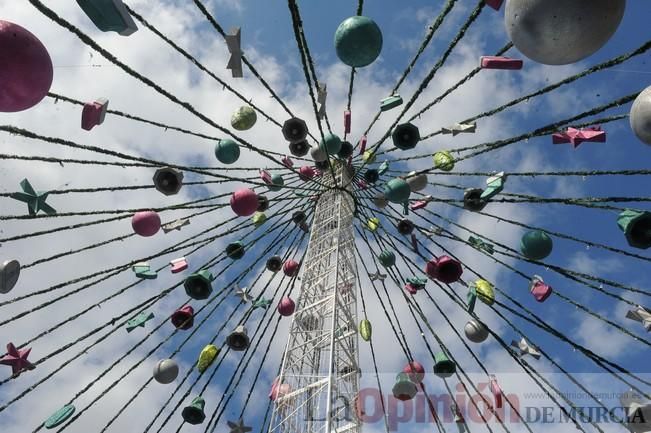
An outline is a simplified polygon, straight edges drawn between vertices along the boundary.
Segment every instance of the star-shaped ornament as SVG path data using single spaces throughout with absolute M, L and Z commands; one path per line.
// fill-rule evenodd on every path
M 443 233 L 443 229 L 441 227 L 437 227 L 431 226 L 430 227 L 428 230 L 424 230 L 425 233 L 427 237 L 431 238 L 433 236 L 438 236 L 442 234 Z
M 537 359 L 541 358 L 541 353 L 533 346 L 523 337 L 519 342 L 514 340 L 511 342 L 511 346 L 519 357 L 522 357 L 528 354 Z
M 138 327 L 145 327 L 145 323 L 150 320 L 154 318 L 154 313 L 141 312 L 134 318 L 129 320 L 126 324 L 126 328 L 127 332 L 131 332 Z
M 227 421 L 227 423 L 230 429 L 230 433 L 247 433 L 251 431 L 252 431 L 252 427 L 246 426 L 244 424 L 243 420 L 241 419 L 237 422 Z
M 583 129 L 578 129 L 570 127 L 565 132 L 557 132 L 552 135 L 553 144 L 559 144 L 568 143 L 572 144 L 575 149 L 583 142 L 598 142 L 602 143 L 606 141 L 606 132 L 602 130 L 600 126 L 595 126 Z
M 235 293 L 235 297 L 236 296 L 240 297 L 242 302 L 246 303 L 248 302 L 252 302 L 252 298 L 249 294 L 248 290 L 245 286 L 244 288 L 238 288 Z
M 260 308 L 267 309 L 268 307 L 272 302 L 273 301 L 263 298 L 261 298 L 253 302 L 253 306 L 252 307 L 253 309 Z
M 371 281 L 379 280 L 383 281 L 387 276 L 386 274 L 383 274 L 378 271 L 377 272 L 373 274 L 369 274 L 369 277 Z
M 471 123 L 456 123 L 450 126 L 442 128 L 441 131 L 442 134 L 451 134 L 455 136 L 461 133 L 476 133 L 476 121 Z
M 180 231 L 182 227 L 190 224 L 190 220 L 186 218 L 181 218 L 161 226 L 165 234 L 166 233 L 167 233 L 174 230 L 178 230 Z
M 8 343 L 6 347 L 8 353 L 4 357 L 0 358 L 0 365 L 7 365 L 12 367 L 12 376 L 18 376 L 22 372 L 26 370 L 32 370 L 36 368 L 32 363 L 27 360 L 27 358 L 31 351 L 31 348 L 18 350 L 13 343 Z
M 637 307 L 628 311 L 626 315 L 626 318 L 642 323 L 647 332 L 651 331 L 651 311 L 641 306 L 637 306 Z
M 49 192 L 36 192 L 28 180 L 29 179 L 23 179 L 20 183 L 23 192 L 12 193 L 10 197 L 16 200 L 27 203 L 28 209 L 30 215 L 37 215 L 41 211 L 48 215 L 56 214 L 56 210 L 47 204 L 46 202 Z
M 494 248 L 492 244 L 487 243 L 480 239 L 472 236 L 470 236 L 468 240 L 469 244 L 476 249 L 485 251 L 487 253 L 492 255 L 494 252 Z

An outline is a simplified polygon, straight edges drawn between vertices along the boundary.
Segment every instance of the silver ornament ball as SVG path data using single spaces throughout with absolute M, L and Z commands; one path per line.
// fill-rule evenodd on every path
M 170 359 L 163 359 L 158 362 L 155 366 L 153 372 L 153 378 L 158 382 L 162 384 L 168 384 L 172 382 L 177 378 L 179 371 L 179 366 L 174 360 Z
M 420 191 L 426 188 L 428 179 L 426 174 L 422 173 L 417 175 L 415 171 L 411 171 L 405 179 L 409 186 L 411 191 L 414 192 Z
M 473 319 L 471 320 L 465 325 L 464 330 L 466 337 L 472 342 L 476 343 L 480 343 L 486 340 L 489 334 L 487 329 L 477 321 Z
M 516 48 L 527 57 L 539 63 L 550 65 L 561 65 L 574 63 L 591 55 L 605 45 L 617 29 L 623 17 L 627 0 L 506 0 L 505 21 L 506 30 Z
M 311 148 L 310 153 L 312 157 L 315 162 L 323 162 L 327 160 L 328 156 L 325 150 L 324 150 L 318 146 L 316 146 Z
M 646 144 L 651 145 L 651 86 L 640 93 L 633 103 L 630 113 L 630 125 L 637 137 Z

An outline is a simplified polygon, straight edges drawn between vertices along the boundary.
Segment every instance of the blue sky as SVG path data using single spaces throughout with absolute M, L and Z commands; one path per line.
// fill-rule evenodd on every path
M 52 91 L 81 100 L 106 95 L 114 108 L 217 136 L 222 135 L 110 65 L 73 36 L 43 17 L 31 5 L 0 0 L 6 19 L 24 25 L 46 44 L 56 69 Z M 389 158 L 423 154 L 515 136 L 646 88 L 651 76 L 648 53 L 478 122 L 477 135 L 439 136 L 408 152 L 389 153 Z M 423 134 L 487 110 L 644 44 L 651 11 L 647 3 L 629 0 L 622 26 L 605 47 L 579 64 L 548 68 L 526 59 L 523 71 L 484 71 L 415 123 Z M 113 116 L 89 134 L 78 129 L 79 108 L 47 99 L 33 109 L 19 114 L 2 114 L 0 122 L 150 158 L 187 165 L 216 166 L 212 142 L 144 126 Z M 224 29 L 241 25 L 244 51 L 290 106 L 317 132 L 286 5 L 282 2 L 216 0 L 209 6 Z M 636 140 L 625 119 L 604 126 L 608 134 L 607 143 L 585 143 L 575 150 L 569 145 L 552 145 L 550 136 L 530 139 L 458 164 L 455 170 L 468 172 L 648 169 L 649 147 Z M 127 63 L 183 97 L 219 123 L 229 127 L 230 114 L 242 104 L 143 28 L 129 39 L 98 32 L 74 4 L 55 3 L 50 6 Z M 427 27 L 442 7 L 423 1 L 411 1 L 406 7 L 389 0 L 366 1 L 364 14 L 374 19 L 383 30 L 384 46 L 380 58 L 357 75 L 353 106 L 352 140 L 357 140 L 419 45 Z M 529 295 L 527 281 L 457 242 L 440 241 L 550 325 L 607 358 L 649 378 L 648 348 L 554 296 L 540 305 Z M 222 41 L 190 4 L 168 1 L 155 5 L 143 0 L 128 3 L 223 78 L 282 122 L 287 115 L 249 73 L 238 82 L 224 68 L 228 54 Z M 16 433 L 32 429 L 145 334 L 117 333 L 0 415 L 0 430 Z M 15 297 L 79 275 L 151 253 L 233 216 L 228 209 L 196 219 L 184 232 L 144 240 L 134 239 L 49 263 L 24 274 Z M 340 22 L 354 13 L 355 2 L 300 2 L 308 42 L 319 76 L 329 85 L 328 113 L 335 133 L 341 133 L 349 70 L 334 56 L 333 33 Z M 643 251 L 630 249 L 616 224 L 616 212 L 556 204 L 490 203 L 486 212 L 648 256 Z M 152 176 L 149 169 L 100 169 L 3 161 L 0 165 L 3 192 L 14 191 L 20 178 L 29 177 L 38 189 L 92 186 L 148 184 Z M 503 29 L 503 13 L 487 8 L 414 107 L 419 109 L 475 67 L 481 55 L 492 54 L 509 40 Z M 505 192 L 551 197 L 649 196 L 645 176 L 593 177 L 508 178 Z M 555 237 L 549 263 L 648 290 L 650 282 L 643 261 Z M 137 303 L 180 280 L 164 271 L 158 280 L 144 284 L 32 345 L 34 360 Z M 185 188 L 177 199 L 164 198 L 154 191 L 51 197 L 58 211 L 165 205 L 231 191 L 236 184 Z M 19 257 L 22 263 L 130 232 L 128 219 L 93 229 L 3 244 L 0 257 Z M 567 345 L 506 312 L 506 316 L 568 371 L 578 374 L 590 390 L 622 392 L 625 388 Z M 645 339 L 641 325 L 624 318 L 626 306 L 541 267 L 506 258 L 509 263 L 528 275 L 539 274 L 561 293 Z M 73 432 L 100 428 L 149 376 L 154 361 L 168 356 L 185 335 L 172 338 L 103 400 L 66 430 Z M 375 330 L 380 374 L 386 391 L 406 361 L 401 352 L 387 349 L 398 345 L 365 276 L 361 280 Z M 446 47 L 476 2 L 460 0 L 402 87 L 401 93 L 406 101 Z M 531 382 L 492 339 L 474 348 L 485 366 L 499 376 L 504 391 L 521 394 L 531 390 Z M 224 324 L 216 339 L 219 344 L 241 316 L 241 307 L 230 320 L 238 301 L 231 295 L 180 355 L 182 374 L 194 363 L 196 355 Z M 440 202 L 427 208 L 516 249 L 523 229 L 457 210 Z M 266 407 L 268 388 L 280 362 L 289 320 L 283 319 L 244 418 L 257 428 Z M 172 389 L 153 384 L 108 431 L 145 426 Z M 57 322 L 61 310 L 56 307 L 0 327 L 0 341 L 22 342 Z M 461 365 L 480 382 L 486 378 L 425 296 L 415 297 Z M 98 156 L 1 134 L 1 153 L 87 158 Z M 431 372 L 432 362 L 396 284 L 387 285 L 417 359 Z M 130 272 L 126 272 L 60 304 L 71 314 L 134 280 Z M 0 403 L 4 403 L 78 351 L 77 346 L 3 386 Z M 230 353 L 206 392 L 207 412 L 211 414 L 241 359 Z M 254 129 L 241 135 L 263 149 L 287 152 L 280 131 L 260 119 Z M 166 326 L 123 364 L 79 399 L 81 408 L 171 330 Z M 227 420 L 238 417 L 256 369 L 249 368 L 225 413 Z M 430 282 L 428 289 L 458 329 L 469 319 Z M 507 343 L 518 337 L 487 307 L 479 304 L 476 311 Z M 214 283 L 216 288 L 235 289 L 224 285 L 252 264 L 261 248 L 255 248 Z M 485 178 L 430 175 L 429 181 L 466 187 L 483 187 Z M 240 234 L 221 239 L 191 259 L 191 269 L 220 251 Z M 546 361 L 531 362 L 563 391 L 574 388 Z M 177 291 L 153 308 L 160 320 L 186 299 Z M 374 385 L 368 347 L 360 342 L 362 386 Z M 29 221 L 7 221 L 2 228 L 2 237 L 35 230 Z M 49 299 L 51 295 L 0 308 L 0 314 L 7 317 Z M 385 114 L 369 135 L 369 143 L 379 139 L 399 111 Z M 245 150 L 235 167 L 268 166 L 268 162 Z M 390 166 L 405 171 L 432 167 L 430 157 Z M 2 215 L 20 215 L 24 206 L 2 196 Z M 431 186 L 424 193 L 444 198 L 460 198 L 457 190 Z M 648 305 L 648 298 L 605 286 L 625 298 Z M 441 381 L 429 376 L 427 389 L 436 393 L 444 391 Z M 241 284 L 250 285 L 261 268 L 260 262 Z M 609 111 L 598 117 L 629 112 L 630 104 Z M 255 311 L 248 328 L 252 334 L 262 313 Z M 266 272 L 253 290 L 257 295 L 270 277 Z M 174 431 L 180 418 L 176 413 L 164 431 Z M 399 431 L 419 431 L 423 427 L 409 422 Z M 269 290 L 289 288 L 276 277 Z M 38 228 L 57 226 L 50 221 L 37 220 Z M 465 288 L 455 284 L 451 289 L 465 298 Z M 383 425 L 370 425 L 365 431 L 384 431 Z M 262 350 L 253 355 L 252 367 L 257 367 Z M 65 66 L 101 63 L 99 68 Z M 390 222 L 384 219 L 383 227 L 395 234 Z M 634 208 L 648 209 L 648 203 L 635 203 Z M 449 229 L 465 239 L 469 233 Z M 507 55 L 522 58 L 513 48 Z M 165 218 L 180 216 L 182 212 L 168 213 Z M 259 340 L 265 347 L 269 332 Z M 424 260 L 410 255 L 422 267 Z M 295 254 L 301 256 L 306 240 Z M 223 418 L 217 428 L 227 429 Z M 466 271 L 466 282 L 475 279 Z M 298 297 L 298 284 L 291 294 Z

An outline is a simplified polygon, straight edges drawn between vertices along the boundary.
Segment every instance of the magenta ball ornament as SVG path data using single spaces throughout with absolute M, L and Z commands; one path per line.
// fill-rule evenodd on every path
M 36 105 L 47 95 L 53 80 L 53 64 L 45 47 L 38 38 L 21 26 L 4 20 L 0 20 L 0 112 L 16 112 L 28 109 Z
M 239 216 L 249 216 L 255 213 L 258 208 L 259 202 L 257 194 L 253 190 L 246 188 L 242 188 L 235 191 L 232 195 L 230 201 L 230 205 L 234 213 Z
M 296 261 L 291 259 L 286 261 L 283 265 L 283 271 L 286 276 L 292 277 L 296 275 L 297 275 L 299 268 L 299 263 Z
M 281 300 L 278 305 L 277 309 L 280 314 L 281 315 L 285 317 L 289 316 L 293 314 L 295 310 L 295 302 L 288 296 L 284 296 Z
M 161 224 L 160 216 L 155 211 L 142 211 L 134 214 L 131 221 L 134 232 L 139 235 L 145 237 L 149 237 L 155 235 L 160 230 Z

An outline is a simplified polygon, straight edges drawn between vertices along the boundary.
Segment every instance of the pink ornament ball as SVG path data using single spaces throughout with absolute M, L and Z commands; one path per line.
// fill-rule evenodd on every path
M 47 95 L 53 80 L 53 65 L 47 50 L 38 38 L 21 26 L 4 20 L 0 20 L 0 112 L 16 112 L 25 110 L 37 104 Z
M 307 180 L 311 179 L 315 176 L 315 172 L 313 168 L 309 166 L 301 166 L 299 170 L 299 175 L 302 180 Z
M 134 214 L 131 221 L 134 232 L 139 235 L 145 237 L 149 237 L 155 235 L 160 229 L 161 225 L 161 221 L 159 216 L 156 212 L 152 211 L 142 211 Z
M 283 271 L 286 276 L 292 277 L 296 275 L 297 275 L 299 268 L 299 263 L 294 260 L 290 260 L 292 259 L 286 261 L 283 265 Z
M 231 197 L 230 205 L 235 214 L 239 216 L 249 216 L 255 213 L 259 204 L 257 194 L 252 190 L 247 188 L 243 188 L 235 191 Z
M 409 374 L 410 380 L 416 384 L 420 384 L 424 378 L 425 373 L 425 369 L 420 363 L 416 361 L 412 361 L 404 367 L 403 372 Z
M 281 299 L 281 300 L 278 305 L 277 309 L 280 314 L 285 317 L 289 316 L 293 314 L 295 310 L 295 303 L 290 297 L 286 296 Z

